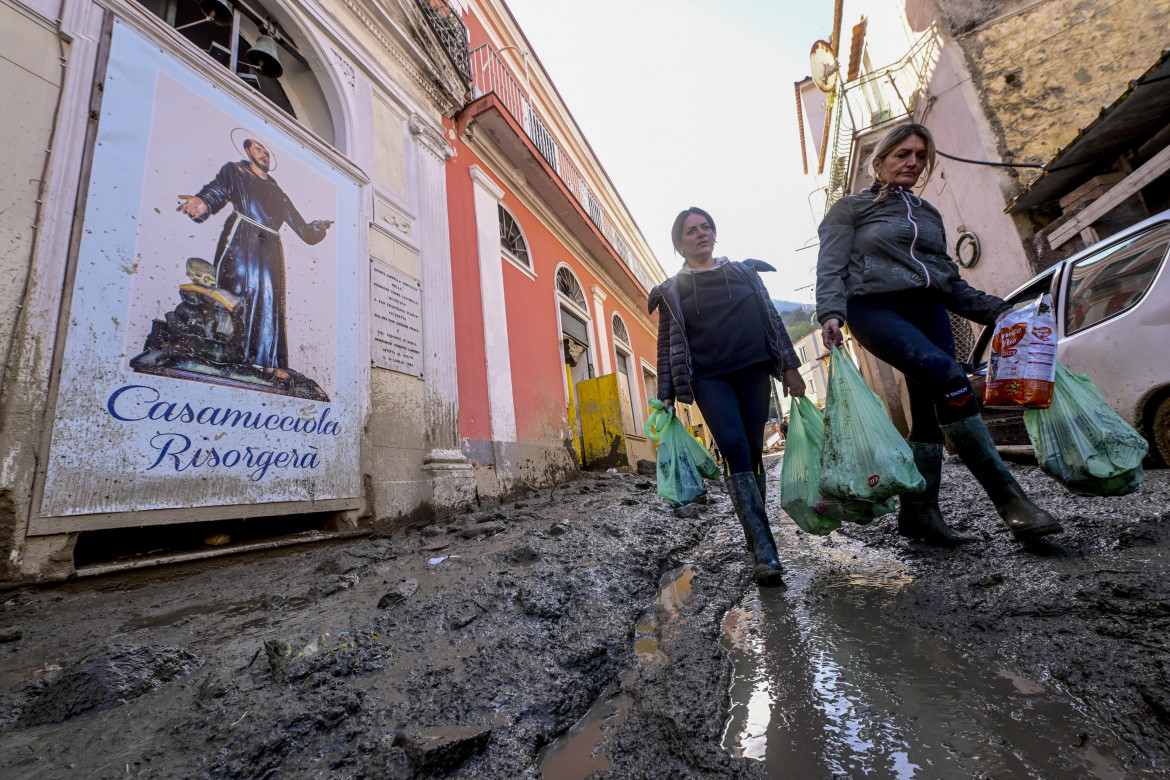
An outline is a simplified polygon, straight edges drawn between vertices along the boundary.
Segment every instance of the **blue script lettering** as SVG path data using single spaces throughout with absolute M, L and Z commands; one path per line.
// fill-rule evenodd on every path
M 201 427 L 240 428 L 337 436 L 341 433 L 340 423 L 330 419 L 331 407 L 324 407 L 319 416 L 314 412 L 307 416 L 283 415 L 223 407 L 204 406 L 197 411 L 191 403 L 163 398 L 157 389 L 143 385 L 126 385 L 114 391 L 107 400 L 107 410 L 112 417 L 122 422 L 137 422 L 146 420 L 174 422 L 197 425 Z
M 192 440 L 179 432 L 159 433 L 150 439 L 150 444 L 158 453 L 156 460 L 147 470 L 151 470 L 161 466 L 164 470 L 171 467 L 176 473 L 198 468 L 234 467 L 241 464 L 249 471 L 249 479 L 260 482 L 272 468 L 283 469 L 293 468 L 316 469 L 318 465 L 318 449 L 311 445 L 303 453 L 294 448 L 290 451 L 259 450 L 245 446 L 243 454 L 237 449 L 220 451 L 215 447 L 208 448 L 196 447 L 192 450 Z

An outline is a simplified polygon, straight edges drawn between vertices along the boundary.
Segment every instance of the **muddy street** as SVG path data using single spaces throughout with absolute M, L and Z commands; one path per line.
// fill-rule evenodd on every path
M 751 581 L 741 532 L 722 488 L 714 484 L 706 503 L 671 511 L 655 494 L 652 479 L 633 474 L 600 474 L 391 533 L 6 592 L 0 613 L 0 763 L 5 777 L 484 777 L 489 778 L 1074 776 L 1110 778 L 1162 775 L 1170 758 L 1170 681 L 1166 677 L 1170 478 L 1153 470 L 1138 495 L 1114 499 L 1075 498 L 1030 466 L 1011 466 L 1022 483 L 1060 516 L 1067 532 L 1025 551 L 998 527 L 990 503 L 947 464 L 942 507 L 962 530 L 980 533 L 984 541 L 953 551 L 933 550 L 898 538 L 890 518 L 821 538 L 798 533 L 772 493 L 770 505 L 789 588 L 759 590 Z

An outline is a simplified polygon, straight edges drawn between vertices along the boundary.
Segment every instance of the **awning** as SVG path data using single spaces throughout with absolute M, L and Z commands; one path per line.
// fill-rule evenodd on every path
M 1126 91 L 1110 105 L 1104 108 L 1096 119 L 1081 130 L 1071 143 L 1061 148 L 1053 158 L 1046 163 L 1044 172 L 1007 206 L 1006 212 L 1013 213 L 1035 208 L 1065 195 L 1093 176 L 1107 171 L 1116 159 L 1129 150 L 1139 147 L 1170 123 L 1170 49 L 1164 49 L 1160 58 L 1145 74 L 1131 82 Z

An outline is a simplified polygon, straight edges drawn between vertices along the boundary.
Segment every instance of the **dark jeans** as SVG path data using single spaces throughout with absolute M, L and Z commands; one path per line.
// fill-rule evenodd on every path
M 770 380 L 770 364 L 764 362 L 713 377 L 696 379 L 694 385 L 695 400 L 723 456 L 725 472 L 729 474 L 749 471 L 757 474 L 762 467 L 762 453 L 765 427 L 771 393 Z
M 956 361 L 953 334 L 945 307 L 939 298 L 927 291 L 908 292 L 856 297 L 847 303 L 847 319 L 851 332 L 866 350 L 903 373 L 908 383 L 912 423 L 909 441 L 926 443 L 941 443 L 943 438 L 938 425 L 952 423 L 980 413 L 965 369 Z

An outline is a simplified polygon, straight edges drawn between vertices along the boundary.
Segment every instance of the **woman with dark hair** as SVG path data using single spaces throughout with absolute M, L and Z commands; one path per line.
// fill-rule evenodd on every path
M 820 246 L 817 271 L 817 314 L 826 348 L 842 341 L 841 328 L 848 321 L 852 335 L 871 353 L 902 372 L 908 383 L 912 422 L 909 440 L 915 461 L 927 484 L 924 493 L 902 495 L 898 519 L 898 533 L 937 546 L 953 546 L 973 539 L 952 532 L 940 514 L 938 500 L 944 437 L 948 441 L 991 498 L 1000 516 L 1018 540 L 1061 532 L 1059 522 L 1028 499 L 999 456 L 984 423 L 966 371 L 957 361 L 948 310 L 986 326 L 995 323 L 1012 309 L 1006 301 L 970 287 L 960 276 L 958 267 L 948 255 L 941 215 L 932 205 L 911 192 L 925 171 L 928 180 L 935 166 L 935 145 L 929 130 L 918 123 L 897 126 L 878 143 L 868 163 L 875 179 L 871 188 L 835 202 L 819 226 Z
M 680 272 L 654 288 L 649 295 L 649 312 L 659 311 L 658 356 L 658 397 L 670 410 L 675 400 L 685 403 L 696 402 L 723 456 L 726 486 L 754 557 L 754 577 L 761 585 L 780 585 L 782 572 L 765 510 L 766 480 L 762 460 L 765 426 L 771 393 L 770 376 L 782 381 L 785 395 L 803 396 L 805 386 L 798 370 L 800 364 L 786 331 L 758 273 L 776 269 L 758 260 L 735 262 L 713 256 L 716 233 L 715 222 L 705 210 L 693 206 L 678 215 L 671 230 L 674 247 L 685 260 Z

